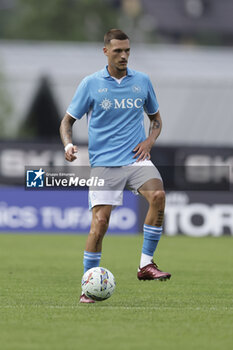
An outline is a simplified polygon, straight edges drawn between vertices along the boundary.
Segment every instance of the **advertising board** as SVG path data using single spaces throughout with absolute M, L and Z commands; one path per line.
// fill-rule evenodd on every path
M 0 190 L 0 232 L 14 231 L 25 232 L 36 232 L 41 233 L 46 232 L 77 233 L 85 233 L 89 231 L 91 219 L 91 212 L 88 208 L 88 194 L 87 190 L 71 191 L 27 191 L 22 187 L 2 187 Z M 122 206 L 112 211 L 108 232 L 124 234 L 124 233 L 131 234 L 138 232 L 138 202 L 133 194 L 125 190 L 124 197 L 124 202 Z

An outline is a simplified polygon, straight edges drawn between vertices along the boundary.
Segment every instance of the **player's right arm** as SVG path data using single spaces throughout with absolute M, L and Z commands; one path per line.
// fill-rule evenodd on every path
M 78 150 L 77 146 L 73 145 L 72 140 L 72 127 L 76 119 L 72 117 L 67 113 L 66 113 L 61 122 L 60 129 L 60 136 L 64 146 L 65 150 L 65 159 L 71 162 L 75 160 L 77 158 L 75 154 L 76 154 Z

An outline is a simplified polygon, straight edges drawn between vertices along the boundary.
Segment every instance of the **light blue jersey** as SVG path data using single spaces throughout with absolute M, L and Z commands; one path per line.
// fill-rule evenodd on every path
M 109 167 L 113 167 L 127 165 L 135 162 L 133 149 L 141 142 L 146 139 L 144 127 L 144 110 L 148 115 L 155 114 L 159 108 L 155 93 L 150 80 L 146 74 L 129 69 L 127 69 L 127 75 L 121 80 L 120 85 L 109 73 L 106 66 L 104 69 L 86 77 L 79 85 L 73 98 L 71 103 L 68 108 L 67 113 L 77 119 L 81 119 L 84 114 L 87 114 L 88 128 L 88 146 L 90 163 L 92 167 L 102 166 Z

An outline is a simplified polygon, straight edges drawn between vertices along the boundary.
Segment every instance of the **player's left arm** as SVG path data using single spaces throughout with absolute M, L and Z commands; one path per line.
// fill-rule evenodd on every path
M 137 158 L 137 162 L 141 160 L 149 159 L 151 158 L 150 153 L 151 149 L 159 135 L 161 131 L 162 127 L 162 122 L 159 110 L 158 112 L 152 115 L 148 115 L 148 116 L 150 120 L 150 124 L 149 135 L 146 140 L 140 143 L 134 148 L 133 152 L 136 152 L 133 158 Z

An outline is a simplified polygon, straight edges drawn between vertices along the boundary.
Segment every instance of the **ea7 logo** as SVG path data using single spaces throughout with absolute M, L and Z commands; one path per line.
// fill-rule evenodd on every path
M 123 108 L 121 109 L 130 108 L 136 107 L 134 108 L 141 108 L 143 104 L 143 100 L 141 98 L 133 99 L 129 98 L 127 99 L 123 99 L 120 101 L 117 100 L 119 99 L 114 99 L 115 104 L 114 107 L 116 109 Z

